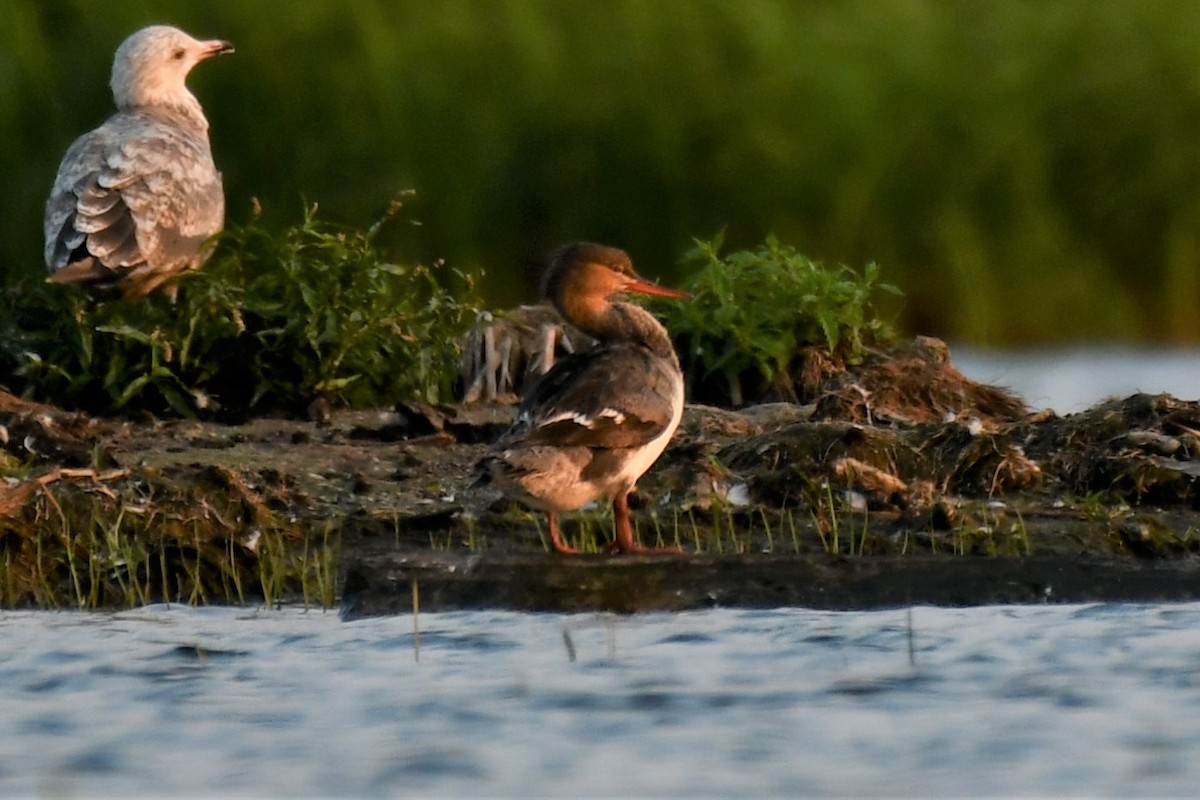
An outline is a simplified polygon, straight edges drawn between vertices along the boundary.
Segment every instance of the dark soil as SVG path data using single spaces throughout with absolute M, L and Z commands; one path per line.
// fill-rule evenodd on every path
M 720 606 L 862 608 L 924 602 L 946 604 L 1200 598 L 1200 405 L 1166 396 L 1134 395 L 1068 417 L 1028 413 L 1017 397 L 961 378 L 936 340 L 918 340 L 911 348 L 852 373 L 827 374 L 824 392 L 809 392 L 806 403 L 767 403 L 735 411 L 692 404 L 670 449 L 640 484 L 634 515 L 643 543 L 681 544 L 686 555 L 623 557 L 602 554 L 612 526 L 607 510 L 584 511 L 565 522 L 567 539 L 596 554 L 563 558 L 547 551 L 542 520 L 488 491 L 471 487 L 474 463 L 512 416 L 512 406 L 500 402 L 362 412 L 336 411 L 321 420 L 257 419 L 238 426 L 189 421 L 96 419 L 0 395 L 0 514 L 0 601 L 6 606 L 108 606 L 157 601 L 225 602 L 268 601 L 340 602 L 348 615 L 472 607 L 630 611 Z

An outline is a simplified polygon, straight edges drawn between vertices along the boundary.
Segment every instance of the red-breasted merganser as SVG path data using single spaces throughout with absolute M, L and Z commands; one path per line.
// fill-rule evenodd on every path
M 602 498 L 613 502 L 615 537 L 608 550 L 624 553 L 655 552 L 636 543 L 630 521 L 627 496 L 639 478 L 662 454 L 682 418 L 685 388 L 679 362 L 666 330 L 647 310 L 611 298 L 626 292 L 685 299 L 691 295 L 648 282 L 637 275 L 627 254 L 620 249 L 589 243 L 572 243 L 557 251 L 545 276 L 542 291 L 565 320 L 599 341 L 593 349 L 563 358 L 533 386 L 520 405 L 515 422 L 479 464 L 485 476 L 509 496 L 547 513 L 551 543 L 558 553 L 575 553 L 562 539 L 556 516 Z

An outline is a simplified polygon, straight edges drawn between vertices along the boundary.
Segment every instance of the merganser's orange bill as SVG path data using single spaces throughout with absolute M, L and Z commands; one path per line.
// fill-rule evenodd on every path
M 651 282 L 639 279 L 625 285 L 623 291 L 648 295 L 679 299 L 692 299 L 692 295 L 683 291 L 667 288 Z

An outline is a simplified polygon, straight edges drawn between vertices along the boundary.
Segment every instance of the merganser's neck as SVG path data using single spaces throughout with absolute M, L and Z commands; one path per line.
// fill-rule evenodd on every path
M 554 297 L 554 305 L 566 321 L 591 336 L 603 342 L 631 341 L 642 345 L 658 356 L 667 359 L 678 367 L 678 359 L 666 329 L 653 315 L 641 307 L 627 302 L 613 301 L 595 295 L 580 297 Z

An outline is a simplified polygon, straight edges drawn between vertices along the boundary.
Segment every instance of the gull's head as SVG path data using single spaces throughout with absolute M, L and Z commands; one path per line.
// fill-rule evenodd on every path
M 231 43 L 221 40 L 199 41 L 175 27 L 156 25 L 141 29 L 124 40 L 117 50 L 114 58 L 111 86 L 117 107 L 122 110 L 148 106 L 172 106 L 201 113 L 198 104 L 186 87 L 186 78 L 192 68 L 201 61 L 215 55 L 234 52 Z

